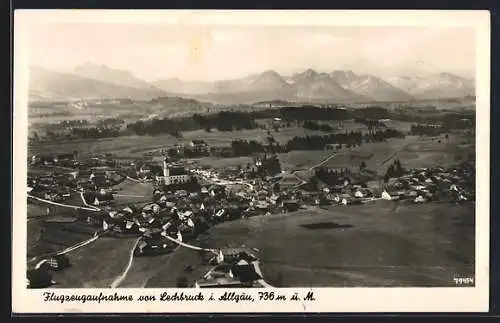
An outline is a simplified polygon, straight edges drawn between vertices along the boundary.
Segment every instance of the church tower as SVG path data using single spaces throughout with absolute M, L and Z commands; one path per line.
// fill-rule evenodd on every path
M 170 165 L 168 157 L 166 157 L 163 162 L 163 171 L 164 181 L 165 185 L 169 185 L 170 183 Z

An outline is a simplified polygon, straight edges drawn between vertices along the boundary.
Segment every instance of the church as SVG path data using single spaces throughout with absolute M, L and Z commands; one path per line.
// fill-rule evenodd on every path
M 157 179 L 158 182 L 165 185 L 174 185 L 185 184 L 191 181 L 191 177 L 189 172 L 181 165 L 169 162 L 168 158 L 165 158 L 163 164 L 163 176 L 158 176 Z

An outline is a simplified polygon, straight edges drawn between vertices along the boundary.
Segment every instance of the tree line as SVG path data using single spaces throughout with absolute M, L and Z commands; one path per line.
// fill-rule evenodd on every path
M 392 129 L 386 129 L 377 131 L 369 135 L 364 135 L 360 132 L 354 132 L 354 131 L 343 133 L 338 133 L 326 135 L 310 135 L 303 137 L 295 137 L 288 141 L 286 145 L 287 150 L 323 150 L 326 145 L 337 145 L 337 149 L 339 149 L 339 145 L 346 145 L 348 148 L 362 145 L 364 141 L 368 141 L 381 142 L 390 138 L 404 138 L 404 134 L 402 132 Z
M 399 159 L 395 159 L 389 166 L 384 177 L 384 182 L 386 183 L 392 178 L 396 178 L 400 177 L 404 174 L 404 170 L 405 171 L 400 162 Z
M 308 120 L 303 123 L 303 128 L 306 129 L 316 131 L 330 132 L 334 130 L 334 128 L 328 124 L 326 123 L 320 123 L 313 121 Z
M 177 118 L 157 118 L 145 121 L 141 120 L 127 125 L 127 129 L 138 135 L 146 135 L 173 134 L 188 131 L 204 129 L 205 131 L 209 132 L 213 129 L 224 132 L 237 130 L 252 129 L 258 128 L 258 125 L 254 119 L 249 117 L 247 113 L 239 112 L 222 111 L 215 114 L 207 115 L 194 114 L 194 116 Z
M 346 177 L 352 176 L 352 172 L 350 169 L 346 168 L 341 168 L 340 170 L 321 167 L 315 170 L 315 177 L 327 184 L 331 186 L 334 186 L 343 184 Z

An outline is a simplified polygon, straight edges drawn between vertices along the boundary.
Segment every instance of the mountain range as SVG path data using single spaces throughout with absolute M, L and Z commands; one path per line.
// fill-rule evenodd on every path
M 66 73 L 55 72 L 38 67 L 31 66 L 29 70 L 29 97 L 31 101 L 82 99 L 129 98 L 135 100 L 148 100 L 165 96 L 189 98 L 221 104 L 249 104 L 260 101 L 281 100 L 296 102 L 333 102 L 345 103 L 382 101 L 389 102 L 460 97 L 475 95 L 475 81 L 447 73 L 434 74 L 424 77 L 401 76 L 385 79 L 369 74 L 356 74 L 350 71 L 317 72 L 311 68 L 287 77 L 271 70 L 237 79 L 208 82 L 198 82 L 184 81 L 174 78 L 148 82 L 138 78 L 128 71 L 111 68 L 104 65 L 86 63 L 75 68 L 72 72 Z

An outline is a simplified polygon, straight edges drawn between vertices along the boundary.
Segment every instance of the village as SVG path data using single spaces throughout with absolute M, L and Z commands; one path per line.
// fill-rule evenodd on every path
M 61 207 L 76 210 L 75 223 L 89 227 L 90 240 L 100 237 L 138 237 L 132 257 L 152 257 L 173 252 L 181 246 L 206 253 L 206 273 L 194 281 L 179 281 L 177 287 L 269 287 L 259 268 L 259 260 L 252 250 L 214 246 L 203 248 L 189 243 L 218 223 L 286 213 L 293 217 L 294 212 L 330 206 L 346 207 L 386 200 L 395 203 L 419 204 L 439 201 L 456 204 L 473 202 L 475 195 L 475 166 L 465 161 L 448 168 L 439 167 L 408 169 L 397 159 L 390 163 L 384 176 L 375 176 L 363 162 L 357 167 L 336 169 L 318 165 L 310 169 L 312 176 L 304 177 L 299 171 L 284 169 L 274 149 L 252 155 L 252 163 L 219 169 L 197 164 L 196 157 L 212 155 L 215 150 L 202 140 L 193 140 L 184 146 L 178 145 L 140 157 L 123 157 L 110 154 L 81 158 L 71 153 L 48 156 L 33 156 L 28 160 L 30 171 L 28 177 L 28 203 L 35 204 L 46 210 L 43 217 L 52 218 Z M 67 250 L 54 250 L 28 259 L 28 288 L 43 288 L 55 285 L 51 272 L 64 270 L 72 264 Z M 139 201 L 133 199 L 129 202 L 119 186 L 123 184 L 150 187 Z M 62 220 L 57 220 L 70 230 L 72 224 Z M 77 249 L 89 241 L 84 241 L 73 246 Z M 327 158 L 334 158 L 338 149 Z

